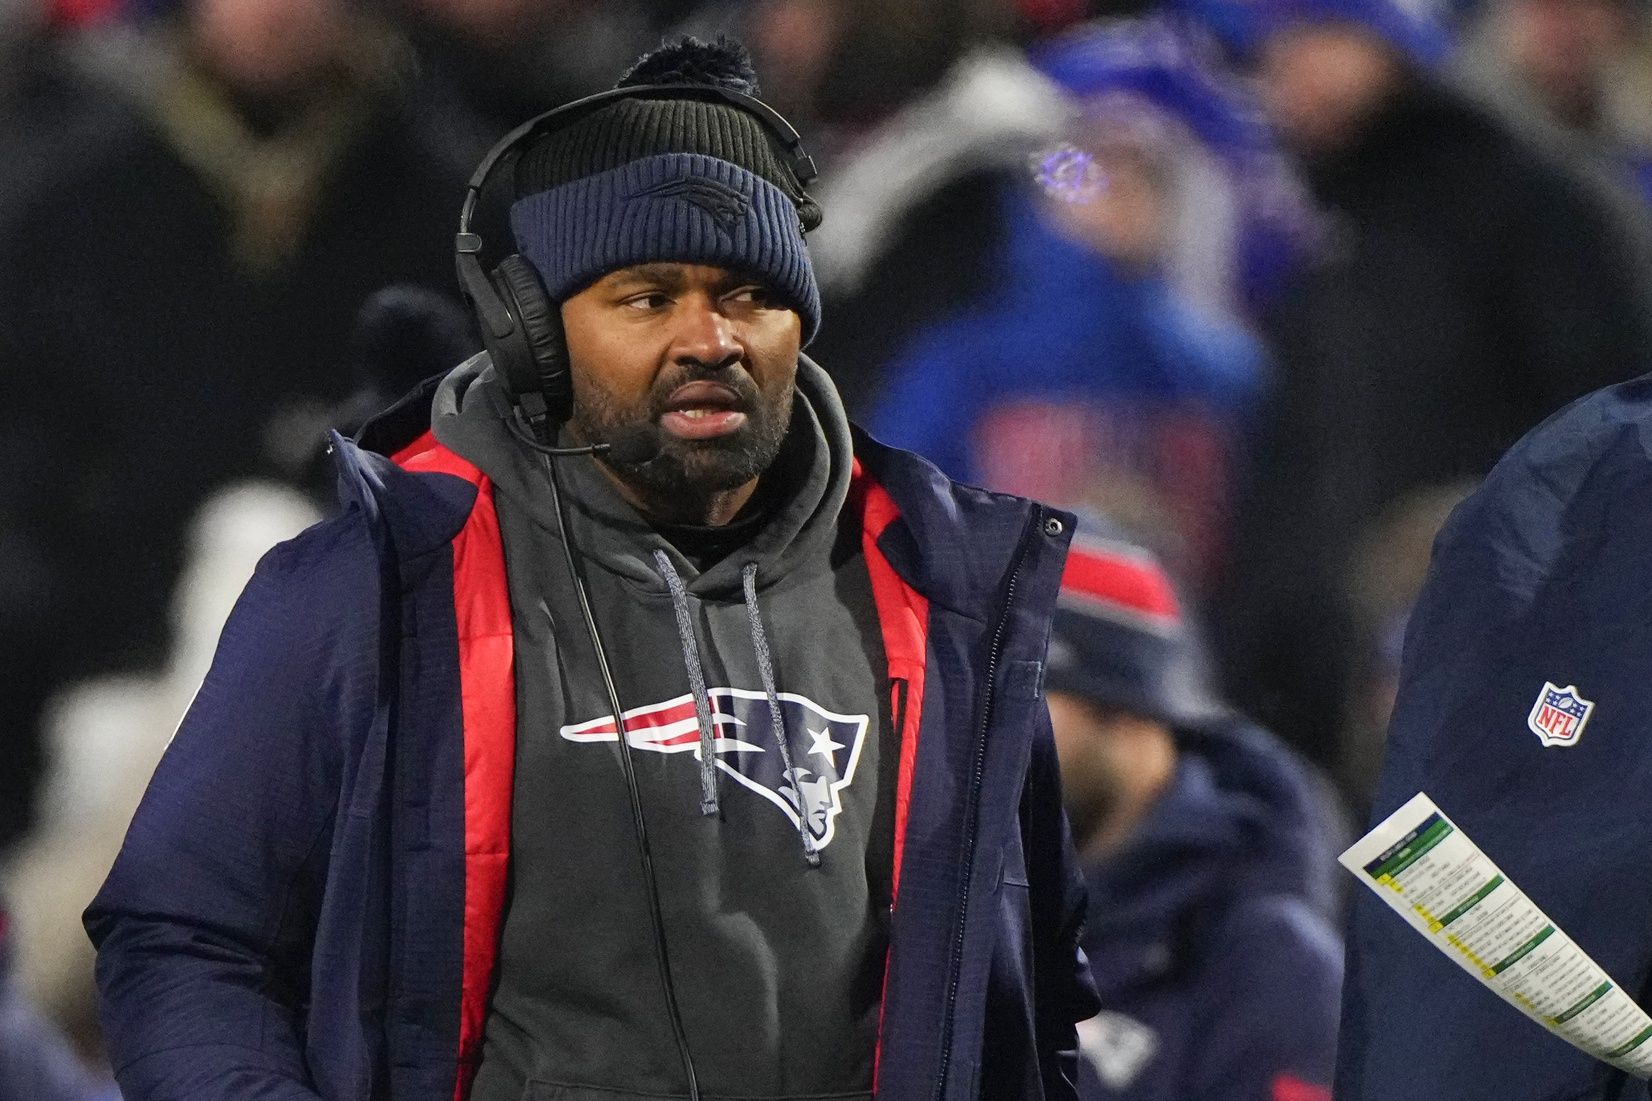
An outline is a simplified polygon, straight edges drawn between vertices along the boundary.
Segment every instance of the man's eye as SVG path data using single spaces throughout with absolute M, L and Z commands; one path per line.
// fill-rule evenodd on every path
M 772 308 L 777 305 L 777 299 L 774 293 L 767 288 L 760 286 L 749 286 L 738 289 L 729 295 L 729 300 L 748 304 L 761 308 Z
M 668 305 L 670 301 L 669 297 L 661 292 L 651 292 L 632 296 L 621 303 L 627 307 L 642 310 L 654 310 L 661 309 Z

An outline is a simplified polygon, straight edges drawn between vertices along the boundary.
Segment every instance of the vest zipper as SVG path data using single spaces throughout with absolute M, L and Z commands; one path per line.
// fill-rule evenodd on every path
M 934 1099 L 942 1101 L 950 1062 L 955 1010 L 961 975 L 962 954 L 971 888 L 981 792 L 986 762 L 986 738 L 992 716 L 997 670 L 1019 579 L 1030 544 L 1042 525 L 1044 509 L 1035 506 L 1032 518 L 1024 530 L 1016 550 L 988 652 L 980 718 L 971 775 L 962 864 L 963 874 L 959 895 L 959 910 L 950 957 L 945 1015 L 943 1019 L 940 1056 Z

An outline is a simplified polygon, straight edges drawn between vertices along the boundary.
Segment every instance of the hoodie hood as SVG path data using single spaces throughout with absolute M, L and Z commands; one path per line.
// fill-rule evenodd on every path
M 1097 981 L 1104 993 L 1163 974 L 1187 954 L 1177 948 L 1179 938 L 1201 939 L 1198 919 L 1227 910 L 1227 900 L 1285 896 L 1302 900 L 1323 914 L 1331 909 L 1332 815 L 1303 765 L 1274 736 L 1242 722 L 1232 721 L 1178 734 L 1180 757 L 1173 782 L 1122 849 L 1086 870 L 1091 892 L 1087 945 Z
M 576 599 L 634 613 L 616 624 L 633 643 L 652 634 L 657 618 L 643 608 L 663 595 L 668 600 L 699 735 L 700 808 L 703 816 L 719 813 L 719 738 L 703 642 L 724 657 L 713 621 L 737 605 L 770 713 L 782 775 L 795 778 L 793 749 L 783 729 L 779 681 L 759 599 L 786 607 L 785 591 L 816 591 L 812 583 L 832 578 L 832 555 L 853 472 L 852 441 L 840 401 L 825 373 L 808 361 L 800 362 L 789 430 L 759 486 L 765 508 L 717 560 L 697 563 L 626 500 L 594 459 L 552 460 L 531 450 L 508 429 L 512 404 L 490 365 L 480 356 L 453 371 L 434 393 L 431 429 L 437 440 L 476 465 L 493 481 L 516 606 L 544 606 L 544 593 L 559 590 L 561 570 L 541 571 L 558 552 L 545 553 L 545 542 L 559 543 L 563 535 L 546 464 L 553 461 L 564 502 L 569 550 L 585 562 L 585 586 Z M 825 822 L 794 816 L 805 861 L 817 867 Z M 790 611 L 798 623 L 822 624 L 813 614 L 830 615 L 830 604 L 804 601 Z M 841 641 L 864 637 L 865 631 L 844 622 Z M 781 627 L 788 614 L 771 609 L 770 624 Z M 596 585 L 590 575 L 601 570 L 611 585 Z M 576 444 L 564 425 L 559 443 Z
M 560 459 L 570 534 L 582 558 L 648 592 L 663 593 L 668 588 L 655 555 L 665 554 L 693 597 L 720 600 L 741 600 L 744 568 L 756 564 L 758 591 L 783 580 L 793 567 L 836 537 L 836 520 L 848 496 L 853 460 L 850 428 L 840 398 L 826 373 L 808 358 L 800 356 L 791 426 L 778 458 L 763 477 L 787 479 L 787 492 L 772 494 L 773 510 L 748 544 L 701 572 L 618 492 L 593 459 Z M 555 539 L 561 540 L 539 457 L 511 436 L 504 423 L 511 414 L 511 401 L 484 352 L 456 368 L 438 385 L 430 422 L 435 438 L 487 473 L 496 488 Z M 562 446 L 578 445 L 564 427 L 557 442 Z

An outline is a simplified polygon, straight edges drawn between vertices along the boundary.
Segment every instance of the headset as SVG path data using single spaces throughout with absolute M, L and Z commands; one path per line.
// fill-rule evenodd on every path
M 533 264 L 516 253 L 505 257 L 491 273 L 485 272 L 480 259 L 483 242 L 469 227 L 480 194 L 499 161 L 536 138 L 566 126 L 615 100 L 638 98 L 684 98 L 727 103 L 752 114 L 779 143 L 800 191 L 819 175 L 797 132 L 779 113 L 753 96 L 711 85 L 650 85 L 628 86 L 599 93 L 541 114 L 511 131 L 485 156 L 468 182 L 455 239 L 455 260 L 462 293 L 476 314 L 484 346 L 515 407 L 516 416 L 504 422 L 514 437 L 538 454 L 548 483 L 565 559 L 617 729 L 619 757 L 629 797 L 650 912 L 654 953 L 664 1001 L 692 1101 L 699 1101 L 701 1093 L 672 981 L 650 843 L 620 698 L 567 527 L 555 457 L 601 454 L 628 464 L 648 462 L 660 451 L 656 433 L 647 431 L 581 447 L 551 447 L 555 428 L 572 415 L 572 388 L 559 304 L 551 300 Z M 804 233 L 819 225 L 820 209 L 805 194 L 798 213 Z
M 455 242 L 455 259 L 461 291 L 475 312 L 484 346 L 515 404 L 543 446 L 549 443 L 553 425 L 567 421 L 572 411 L 572 390 L 559 304 L 552 301 L 532 264 L 516 253 L 503 258 L 491 273 L 485 272 L 480 259 L 483 241 L 469 226 L 482 190 L 500 161 L 539 137 L 564 128 L 615 101 L 626 99 L 688 99 L 727 103 L 756 118 L 780 146 L 785 164 L 802 190 L 819 176 L 813 159 L 804 149 L 800 135 L 782 115 L 756 97 L 718 86 L 694 84 L 653 84 L 622 87 L 598 93 L 543 113 L 509 132 L 481 161 L 467 184 Z M 799 218 L 805 233 L 820 223 L 820 210 L 805 194 Z

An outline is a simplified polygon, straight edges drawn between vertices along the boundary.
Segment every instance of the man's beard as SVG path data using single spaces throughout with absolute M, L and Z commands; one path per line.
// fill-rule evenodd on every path
M 794 389 L 790 384 L 772 398 L 765 396 L 744 368 L 673 367 L 659 374 L 644 401 L 630 407 L 619 404 L 608 391 L 586 386 L 573 407 L 572 423 L 582 439 L 591 443 L 610 441 L 641 426 L 653 430 L 659 446 L 658 454 L 642 462 L 615 461 L 605 456 L 600 460 L 643 498 L 663 502 L 702 501 L 719 492 L 735 489 L 762 475 L 776 459 L 790 426 Z M 707 380 L 728 388 L 739 397 L 735 408 L 746 415 L 745 424 L 730 434 L 701 440 L 684 440 L 657 427 L 671 395 L 685 383 Z

